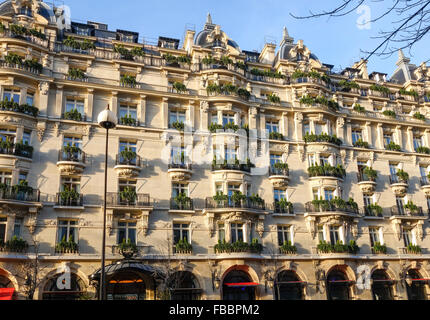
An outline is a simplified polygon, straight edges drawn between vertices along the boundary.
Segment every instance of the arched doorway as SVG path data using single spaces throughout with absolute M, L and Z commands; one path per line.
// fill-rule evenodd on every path
M 56 275 L 48 280 L 43 288 L 42 297 L 43 300 L 79 300 L 85 292 L 85 285 L 81 278 L 76 275 L 72 273 L 70 276 L 70 285 L 66 283 L 66 278 L 63 277 L 65 273 L 56 274 Z
M 295 272 L 291 270 L 287 270 L 279 273 L 276 279 L 275 286 L 275 300 L 303 300 L 303 282 L 299 278 Z
M 385 271 L 381 269 L 378 269 L 373 272 L 371 277 L 372 281 L 372 291 L 373 299 L 376 300 L 394 300 L 393 295 L 393 282 L 389 277 Z
M 146 286 L 144 276 L 141 272 L 131 268 L 126 269 L 122 269 L 118 271 L 111 276 L 107 280 L 106 294 L 107 300 L 146 300 Z
M 180 271 L 175 273 L 174 273 L 168 282 L 168 286 L 170 293 L 170 300 L 200 300 L 201 293 L 202 291 L 196 278 L 191 272 L 187 271 Z
M 16 299 L 16 291 L 13 289 L 15 288 L 11 280 L 5 275 L 0 274 L 0 300 L 11 300 Z M 1 270 L 0 268 L 0 272 L 2 272 Z
M 328 300 L 350 300 L 350 287 L 351 283 L 345 273 L 341 270 L 337 269 L 332 269 L 329 273 L 327 277 L 327 296 Z
M 415 269 L 411 269 L 409 270 L 408 271 L 408 276 L 412 279 L 411 284 L 411 285 L 406 284 L 408 299 L 411 300 L 427 300 L 426 289 L 425 287 L 427 280 L 423 279 L 422 278 L 421 274 Z
M 225 277 L 223 283 L 223 300 L 255 300 L 256 292 L 255 293 L 257 284 L 252 282 L 252 280 L 248 273 L 241 270 L 231 270 Z

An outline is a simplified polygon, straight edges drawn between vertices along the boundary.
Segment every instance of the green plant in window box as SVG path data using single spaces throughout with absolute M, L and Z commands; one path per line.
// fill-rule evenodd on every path
M 397 177 L 398 177 L 400 182 L 407 183 L 409 179 L 409 174 L 403 170 L 401 169 L 399 169 L 396 173 Z
M 235 132 L 239 130 L 239 126 L 231 122 L 228 122 L 224 127 L 225 130 L 233 130 Z
M 67 242 L 66 240 L 66 236 L 63 236 L 62 240 L 56 245 L 56 252 L 61 253 L 77 253 L 78 251 L 78 244 L 73 241 L 73 237 L 71 234 Z
M 418 94 L 415 90 L 409 90 L 409 91 L 402 88 L 402 89 L 399 90 L 399 94 L 404 95 L 412 96 L 416 98 L 418 98 L 419 95 Z
M 349 244 L 348 245 L 348 252 L 352 254 L 357 254 L 359 251 L 360 250 L 355 240 L 350 240 Z
M 132 243 L 130 239 L 127 240 L 124 238 L 118 247 L 120 254 L 124 256 L 124 258 L 129 259 L 133 257 L 138 251 L 138 249 L 135 243 Z
M 368 149 L 369 147 L 369 146 L 368 142 L 363 141 L 362 139 L 358 139 L 356 142 L 355 140 L 354 147 L 364 148 Z
M 37 59 L 32 59 L 30 60 L 25 60 L 23 64 L 23 66 L 24 66 L 31 71 L 35 71 L 39 73 L 41 73 L 43 70 L 43 65 L 38 62 Z
M 415 205 L 412 201 L 408 201 L 408 203 L 404 205 L 404 207 L 407 213 L 411 214 L 415 214 L 419 212 L 419 209 L 417 205 Z
M 421 146 L 417 148 L 416 151 L 417 153 L 430 154 L 430 148 L 423 146 Z
M 416 119 L 423 121 L 427 120 L 426 119 L 426 117 L 422 114 L 419 112 L 415 112 L 417 113 L 414 113 L 413 117 Z
M 223 192 L 221 191 L 217 191 L 215 196 L 213 196 L 213 200 L 219 203 L 221 203 L 225 201 L 228 201 L 228 195 L 223 194 Z
M 125 86 L 135 87 L 137 83 L 136 78 L 135 76 L 127 75 L 122 75 L 120 79 L 120 83 Z
M 254 238 L 253 240 L 252 238 L 251 244 L 249 246 L 250 250 L 252 253 L 256 253 L 260 254 L 263 250 L 263 245 L 258 242 L 260 241 L 256 238 Z
M 245 70 L 247 69 L 247 67 L 246 63 L 245 63 L 242 61 L 236 61 L 235 66 L 240 69 Z
M 252 194 L 249 198 L 250 202 L 257 205 L 264 205 L 265 201 L 257 194 Z
M 202 64 L 207 65 L 209 65 L 217 63 L 217 60 L 210 55 L 202 59 Z
M 281 102 L 280 97 L 273 93 L 271 93 L 267 95 L 267 99 L 272 103 L 279 103 Z
M 285 199 L 286 198 L 283 198 L 276 202 L 276 204 L 282 212 L 285 212 L 292 213 L 293 209 L 293 204 Z
M 84 39 L 80 44 L 81 49 L 84 50 L 94 49 L 96 48 L 94 42 L 87 39 Z
M 173 128 L 179 131 L 184 131 L 185 127 L 185 125 L 182 121 L 180 122 L 181 121 L 176 121 L 171 124 L 172 128 Z
M 20 180 L 18 184 L 12 187 L 13 192 L 16 193 L 20 193 L 29 194 L 33 193 L 33 188 L 29 186 L 28 185 L 28 181 L 24 180 Z
M 135 126 L 137 122 L 135 118 L 134 118 L 129 114 L 127 114 L 120 118 L 120 123 L 123 125 L 131 126 Z
M 209 127 L 209 131 L 212 133 L 216 133 L 218 129 L 219 130 L 223 129 L 223 126 L 219 124 L 215 123 L 211 123 Z
M 68 36 L 67 38 L 63 40 L 63 44 L 66 46 L 70 47 L 74 49 L 81 49 L 81 44 L 75 38 Z
M 8 53 L 5 57 L 5 62 L 11 65 L 16 65 L 20 66 L 23 65 L 23 58 L 20 56 L 16 54 L 12 53 Z
M 68 72 L 68 76 L 73 80 L 78 79 L 84 79 L 86 78 L 85 73 L 84 71 L 78 68 L 70 68 Z
M 273 166 L 275 169 L 287 171 L 289 170 L 289 167 L 287 163 L 279 162 L 278 162 L 273 165 Z
M 242 98 L 242 99 L 249 100 L 250 96 L 251 96 L 250 92 L 243 88 L 238 88 L 237 91 L 238 96 Z
M 135 189 L 130 187 L 126 187 L 120 192 L 120 196 L 121 200 L 126 202 L 129 204 L 134 204 L 136 200 L 137 196 Z
M 4 183 L 0 183 L 0 191 L 5 192 L 9 187 L 8 185 Z
M 319 244 L 317 245 L 317 249 L 319 253 L 329 253 L 333 251 L 332 245 L 323 240 L 320 240 Z
M 191 57 L 187 55 L 181 55 L 177 57 L 177 61 L 180 63 L 182 63 L 190 65 L 191 63 Z
M 295 245 L 292 245 L 291 241 L 284 241 L 280 249 L 281 254 L 295 254 L 297 253 L 297 249 Z
M 340 209 L 342 210 L 346 208 L 346 202 L 342 198 L 336 197 L 331 200 L 330 199 L 330 204 L 336 208 L 336 209 Z
M 248 252 L 250 251 L 250 247 L 248 243 L 241 241 L 243 240 L 239 240 L 233 243 L 232 244 L 232 252 Z
M 283 135 L 281 133 L 277 132 L 270 132 L 269 135 L 269 139 L 274 140 L 283 140 Z
M 360 86 L 354 81 L 344 80 L 340 80 L 338 84 L 341 88 L 342 91 L 347 92 L 351 91 L 351 89 L 360 89 Z
M 366 167 L 363 171 L 364 175 L 371 181 L 375 181 L 378 175 L 377 171 L 372 168 L 373 167 Z
M 349 252 L 349 248 L 348 245 L 344 245 L 342 241 L 338 240 L 333 246 L 333 252 L 338 253 L 345 253 Z
M 225 66 L 229 65 L 233 65 L 233 60 L 226 56 L 222 56 L 220 60 L 219 61 L 220 64 Z
M 371 204 L 367 206 L 367 211 L 373 216 L 382 216 L 383 212 L 383 211 L 382 207 L 377 204 Z
M 384 116 L 394 118 L 396 118 L 396 113 L 394 111 L 390 110 L 386 110 L 382 112 Z
M 175 252 L 181 254 L 190 254 L 192 251 L 192 245 L 188 242 L 186 237 L 183 237 L 185 238 L 179 240 L 177 244 L 176 242 L 175 248 Z
M 378 254 L 386 254 L 387 252 L 387 248 L 385 244 L 383 245 L 382 246 L 380 242 L 375 242 L 373 248 L 372 246 L 373 252 L 373 253 Z
M 410 243 L 407 248 L 407 252 L 413 254 L 421 254 L 422 252 L 422 250 L 420 246 L 419 245 L 415 245 L 411 243 Z
M 366 109 L 359 104 L 355 104 L 353 108 L 353 110 L 359 113 L 365 113 L 366 111 Z
M 144 48 L 139 47 L 135 47 L 131 49 L 130 54 L 134 57 L 138 56 L 139 57 L 143 57 L 145 54 L 144 50 L 142 49 Z
M 326 200 L 321 200 L 323 199 L 317 200 L 319 199 L 314 199 L 312 202 L 312 204 L 315 210 L 319 210 L 324 211 L 329 210 L 331 206 L 330 205 L 330 201 Z
M 125 147 L 120 153 L 120 157 L 125 160 L 125 161 L 129 163 L 130 162 L 136 159 L 137 155 L 137 153 L 130 148 Z
M 70 143 L 67 143 L 67 145 L 63 146 L 63 152 L 64 152 L 70 155 L 76 154 L 80 152 L 81 152 L 81 150 L 80 148 L 76 146 L 76 144 L 71 145 Z
M 32 158 L 33 150 L 34 149 L 32 146 L 28 145 L 28 142 L 25 143 L 24 144 L 22 140 L 16 144 L 15 147 L 15 154 L 19 156 L 27 157 L 28 158 Z
M 71 189 L 67 186 L 66 185 L 64 189 L 61 193 L 60 191 L 60 197 L 63 202 L 75 201 L 78 200 L 80 195 L 78 194 L 76 190 L 72 189 Z
M 186 93 L 187 91 L 187 87 L 182 83 L 177 81 L 172 84 L 174 85 L 172 85 L 175 90 L 179 93 Z
M 187 194 L 184 193 L 179 193 L 174 199 L 175 202 L 180 209 L 188 206 L 186 205 L 189 204 L 191 202 L 191 198 L 185 195 Z
M 387 88 L 387 87 L 375 84 L 374 84 L 370 86 L 370 90 L 379 92 L 383 93 L 387 95 L 391 93 L 390 92 L 389 88 Z
M 385 146 L 386 150 L 395 151 L 401 151 L 401 149 L 400 145 L 398 145 L 392 141 L 387 145 Z
M 242 202 L 242 201 L 246 200 L 246 196 L 239 191 L 234 191 L 234 192 L 231 197 L 232 202 L 235 204 L 241 204 Z
M 27 241 L 26 241 L 21 238 L 18 238 L 16 235 L 12 237 L 11 240 L 6 241 L 6 242 L 4 246 L 7 251 L 12 252 L 22 253 L 26 251 L 28 247 L 28 245 Z
M 74 109 L 70 111 L 64 113 L 64 119 L 68 120 L 81 121 L 82 121 L 82 114 L 76 109 Z
M 358 211 L 358 205 L 354 200 L 354 199 L 350 197 L 346 203 L 348 206 L 354 210 Z
M 232 248 L 232 244 L 229 243 L 225 241 L 225 239 L 221 240 L 218 240 L 218 242 L 214 247 L 214 252 L 219 254 L 220 253 L 231 253 L 233 249 Z

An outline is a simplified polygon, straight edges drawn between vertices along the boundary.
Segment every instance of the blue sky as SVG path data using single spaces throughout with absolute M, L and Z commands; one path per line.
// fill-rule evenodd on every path
M 290 34 L 295 40 L 302 39 L 304 43 L 323 63 L 334 64 L 336 69 L 348 67 L 366 55 L 360 49 L 372 51 L 381 41 L 370 37 L 377 36 L 379 30 L 392 28 L 390 19 L 371 24 L 370 30 L 357 28 L 357 21 L 360 15 L 354 12 L 348 16 L 339 18 L 323 18 L 308 20 L 296 20 L 289 14 L 306 15 L 309 9 L 317 11 L 325 6 L 333 6 L 342 0 L 332 1 L 304 0 L 297 1 L 285 0 L 185 0 L 179 1 L 163 0 L 125 0 L 121 1 L 105 0 L 65 0 L 64 4 L 70 7 L 73 20 L 84 22 L 88 20 L 107 23 L 110 30 L 122 29 L 136 31 L 146 39 L 154 41 L 160 36 L 182 39 L 187 26 L 193 26 L 197 32 L 202 29 L 209 11 L 214 23 L 221 25 L 222 30 L 244 50 L 261 50 L 266 39 L 274 39 L 279 44 L 282 37 L 283 26 L 287 27 Z M 397 53 L 388 59 L 375 56 L 370 59 L 368 66 L 369 72 L 376 71 L 390 74 L 396 69 Z M 405 56 L 410 56 L 412 62 L 418 65 L 423 61 L 430 59 L 428 35 L 409 52 L 405 51 Z M 372 19 L 380 14 L 389 1 L 371 2 Z

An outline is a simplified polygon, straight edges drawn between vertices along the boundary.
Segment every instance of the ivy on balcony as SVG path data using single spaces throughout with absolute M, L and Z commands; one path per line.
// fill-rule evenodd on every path
M 279 96 L 273 93 L 271 93 L 267 95 L 267 99 L 272 103 L 275 103 L 279 104 L 281 101 Z
M 394 118 L 396 118 L 396 113 L 394 111 L 390 110 L 386 110 L 382 112 L 384 116 Z
M 340 82 L 339 80 L 338 86 L 341 87 L 341 91 L 348 92 L 352 90 L 350 89 L 360 89 L 360 87 L 358 83 L 354 81 L 345 80 L 341 80 Z
M 86 78 L 85 72 L 82 70 L 78 68 L 70 68 L 68 72 L 68 76 L 73 80 L 77 79 L 81 79 L 81 80 Z
M 387 150 L 394 151 L 401 151 L 401 149 L 400 145 L 398 145 L 392 141 L 390 143 L 385 146 L 386 151 Z
M 270 132 L 269 135 L 269 139 L 274 140 L 283 140 L 283 135 L 281 133 L 277 132 Z
M 379 242 L 375 242 L 373 247 L 372 248 L 373 252 L 376 254 L 386 254 L 387 252 L 387 248 L 385 244 L 383 245 Z
M 179 93 L 186 93 L 187 91 L 187 87 L 182 83 L 177 81 L 172 84 L 174 85 L 172 85 L 175 90 Z
M 312 106 L 313 105 L 318 104 L 326 106 L 334 111 L 340 110 L 339 109 L 339 105 L 336 101 L 332 100 L 328 100 L 327 98 L 320 96 L 316 97 L 312 97 L 308 95 L 304 96 L 300 99 L 300 103 L 303 104 Z
M 430 148 L 423 146 L 419 146 L 421 147 L 416 148 L 416 150 L 415 150 L 417 153 L 430 154 Z
M 122 75 L 120 79 L 120 84 L 124 86 L 135 87 L 137 83 L 136 78 L 135 76 L 127 75 Z
M 10 27 L 10 31 L 15 35 L 19 37 L 20 36 L 33 36 L 39 38 L 43 40 L 46 40 L 46 35 L 41 32 L 40 30 L 33 28 L 29 29 L 23 26 L 15 24 L 11 24 Z
M 68 120 L 81 121 L 82 121 L 82 114 L 76 109 L 74 109 L 70 111 L 64 113 L 64 119 Z
M 254 68 L 249 72 L 253 75 L 258 76 L 262 76 L 274 78 L 281 79 L 286 79 L 286 76 L 279 72 L 277 72 L 270 70 L 263 70 L 256 68 Z
M 333 176 L 340 178 L 344 178 L 346 175 L 346 171 L 343 167 L 342 165 L 332 166 L 330 164 L 327 164 L 323 165 L 313 165 L 308 168 L 308 171 L 309 177 Z
M 233 243 L 229 243 L 224 240 L 219 240 L 218 242 L 214 247 L 214 252 L 217 253 L 244 253 L 248 252 L 255 253 L 261 253 L 263 249 L 263 247 L 258 241 L 256 238 L 252 240 L 251 244 L 249 244 L 240 240 Z
M 284 242 L 280 248 L 279 248 L 281 253 L 284 254 L 295 254 L 297 253 L 297 249 L 295 245 L 292 245 L 291 241 L 284 241 Z
M 391 93 L 390 92 L 389 88 L 387 88 L 387 87 L 375 84 L 374 84 L 370 86 L 370 89 L 373 91 L 375 91 L 383 93 L 387 95 Z
M 21 238 L 16 237 L 18 236 L 14 236 L 11 238 L 12 239 L 5 242 L 0 242 L 0 251 L 6 251 L 13 252 L 22 253 L 26 251 L 28 247 L 28 245 L 27 241 L 26 241 Z
M 170 65 L 179 65 L 179 63 L 182 63 L 190 65 L 191 63 L 191 57 L 185 55 L 175 56 L 168 53 L 166 54 L 165 54 L 161 57 Z
M 305 72 L 300 70 L 296 70 L 292 75 L 291 78 L 294 79 L 303 78 L 307 78 L 320 79 L 327 83 L 330 83 L 331 81 L 329 76 L 325 74 L 320 74 L 320 73 L 315 71 Z
M 13 99 L 9 101 L 7 98 L 6 99 L 0 102 L 0 110 L 10 111 L 22 113 L 30 115 L 35 117 L 39 114 L 39 109 L 33 106 L 31 106 L 27 104 L 20 105 L 16 102 L 13 101 Z
M 321 133 L 323 134 L 318 135 L 311 133 L 306 133 L 304 137 L 304 141 L 307 143 L 318 142 L 326 142 L 338 145 L 338 146 L 342 145 L 342 140 L 341 140 L 335 135 L 331 136 L 326 133 Z
M 186 254 L 190 254 L 192 251 L 192 246 L 187 240 L 187 238 L 183 238 L 178 241 L 175 246 L 175 253 Z
M 66 236 L 63 236 L 62 240 L 56 245 L 56 252 L 59 253 L 77 253 L 78 251 L 78 244 L 74 242 L 73 237 L 74 236 L 70 236 L 68 240 L 66 242 Z
M 416 98 L 420 97 L 419 96 L 419 94 L 414 90 L 413 89 L 408 91 L 409 90 L 406 90 L 402 88 L 402 89 L 399 90 L 399 94 L 401 95 L 405 95 L 412 96 Z
M 27 70 L 34 71 L 41 73 L 43 69 L 43 65 L 39 63 L 37 59 L 23 60 L 24 59 L 20 56 L 16 54 L 12 53 L 8 53 L 5 57 L 5 62 L 10 65 L 16 65 L 21 67 L 25 67 Z
M 63 45 L 67 46 L 74 49 L 81 50 L 85 50 L 94 49 L 96 48 L 94 42 L 90 40 L 86 39 L 82 40 L 84 41 L 79 41 L 74 38 L 70 36 L 67 37 L 67 38 L 63 40 Z
M 355 104 L 353 108 L 353 110 L 359 113 L 365 113 L 366 111 L 366 109 L 359 104 Z
M 422 250 L 420 246 L 419 245 L 409 244 L 407 248 L 407 252 L 409 253 L 416 254 L 421 254 Z
M 424 121 L 426 120 L 426 117 L 422 114 L 420 112 L 416 112 L 415 114 L 414 112 L 413 118 Z
M 359 249 L 359 248 L 354 240 L 351 240 L 349 244 L 347 245 L 343 244 L 343 242 L 338 240 L 335 244 L 331 244 L 326 242 L 327 241 L 320 241 L 320 242 L 317 246 L 318 252 L 323 253 L 349 253 L 354 254 L 358 253 Z
M 368 142 L 363 141 L 362 139 L 358 139 L 358 140 L 354 142 L 354 147 L 366 148 L 367 150 L 369 147 L 369 146 Z

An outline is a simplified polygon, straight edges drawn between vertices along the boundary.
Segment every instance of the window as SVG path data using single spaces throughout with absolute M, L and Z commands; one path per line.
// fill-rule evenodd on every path
M 18 183 L 21 183 L 21 181 L 27 181 L 27 179 L 28 173 L 26 172 L 20 172 L 19 174 Z
M 171 159 L 173 164 L 185 164 L 186 156 L 186 150 L 184 146 L 172 146 L 171 149 Z
M 23 134 L 22 141 L 24 145 L 30 145 L 31 143 L 31 132 L 29 131 L 24 131 Z
M 278 229 L 278 245 L 281 246 L 285 243 L 284 242 L 288 243 L 289 241 L 292 243 L 291 235 L 290 230 L 291 227 L 289 226 L 278 226 L 277 231 Z
M 303 125 L 304 134 L 306 135 L 307 134 L 311 134 L 310 125 L 311 124 L 307 123 Z
M 325 200 L 331 201 L 330 200 L 334 199 L 334 190 L 329 189 L 325 189 L 324 192 Z
M 315 134 L 318 135 L 322 134 L 323 132 L 323 125 L 317 123 L 316 122 L 314 126 L 315 128 Z
M 382 242 L 380 240 L 379 232 L 379 228 L 377 227 L 369 227 L 369 232 L 371 247 L 374 247 L 377 242 L 380 244 L 382 244 Z
M 11 185 L 12 175 L 12 173 L 7 171 L 0 171 L 0 183 L 5 184 L 9 186 Z
M 279 132 L 279 122 L 271 121 L 266 121 L 266 130 L 270 133 L 275 132 Z
M 392 183 L 397 183 L 398 181 L 397 173 L 398 169 L 398 165 L 396 164 L 389 164 L 389 168 L 391 180 Z
M 413 144 L 415 152 L 418 148 L 419 148 L 423 146 L 423 137 L 421 136 L 414 136 L 413 139 Z
M 415 245 L 414 244 L 412 233 L 412 229 L 407 228 L 403 228 L 403 234 L 404 246 L 407 247 L 411 244 L 411 245 Z
M 324 241 L 325 241 L 324 230 L 324 229 L 323 225 L 318 225 L 317 229 L 318 235 L 318 240 L 319 242 Z
M 14 228 L 13 235 L 14 236 L 19 237 L 17 238 L 21 237 L 21 233 L 23 224 L 23 218 L 15 218 Z M 0 237 L 1 239 L 1 235 Z
M 420 173 L 422 184 L 423 185 L 427 185 L 429 184 L 428 173 L 428 167 L 422 166 L 420 166 Z
M 137 223 L 134 221 L 119 221 L 118 224 L 118 239 L 117 244 L 121 244 L 121 243 L 130 241 L 131 243 L 136 244 L 136 230 Z
M 31 8 L 27 6 L 24 6 L 20 8 L 20 13 L 21 15 L 25 15 L 31 17 L 32 17 L 32 12 Z
M 0 131 L 0 140 L 3 141 L 9 141 L 13 143 L 15 143 L 16 133 L 15 129 L 11 129 L 1 128 Z
M 225 225 L 223 224 L 219 224 L 218 227 L 218 240 L 220 241 L 224 241 L 225 239 Z
M 286 199 L 286 191 L 282 189 L 274 189 L 274 201 L 277 202 L 281 200 L 282 199 Z
M 235 163 L 236 157 L 236 150 L 234 149 L 228 148 L 226 145 L 225 150 L 224 159 L 227 160 L 227 163 Z
M 6 239 L 6 233 L 7 217 L 0 217 L 0 242 L 2 242 L 4 243 Z
M 211 119 L 210 117 L 211 123 L 212 124 L 218 124 L 218 117 L 217 113 L 213 113 L 212 115 L 211 113 Z
M 12 100 L 17 103 L 20 103 L 20 91 L 18 90 L 4 90 L 3 99 L 4 100 L 12 101 Z
M 136 153 L 137 148 L 135 142 L 127 141 L 120 141 L 119 146 L 119 152 L 121 155 L 121 152 L 127 149 L 132 152 Z M 119 160 L 121 164 L 125 164 L 136 165 L 137 157 L 136 157 L 133 159 L 131 159 L 125 158 L 120 155 L 119 158 Z
M 124 179 L 119 179 L 118 184 L 119 188 L 119 192 L 121 192 L 128 188 L 132 190 L 136 191 L 136 185 L 137 181 L 136 180 Z
M 235 123 L 234 116 L 235 115 L 229 114 L 223 114 L 223 126 L 228 125 L 226 124 L 230 123 L 234 124 Z
M 70 112 L 75 110 L 79 112 L 83 117 L 84 113 L 84 102 L 83 100 L 71 99 L 67 99 L 66 102 L 66 112 Z
M 169 124 L 171 125 L 176 122 L 181 123 L 185 123 L 186 119 L 185 111 L 172 110 L 170 111 L 169 120 Z
M 189 224 L 181 223 L 179 224 L 173 224 L 173 228 L 174 244 L 175 245 L 181 240 L 185 240 L 189 243 L 191 243 L 189 235 Z
M 282 161 L 282 156 L 280 155 L 274 154 L 270 154 L 270 165 L 273 169 L 274 164 L 277 163 L 281 163 Z
M 400 196 L 396 196 L 396 203 L 398 211 L 399 214 L 402 215 L 404 214 L 404 198 Z
M 330 165 L 330 157 L 326 156 L 324 156 L 320 155 L 320 165 L 322 166 L 326 165 Z
M 243 228 L 243 224 L 236 223 L 232 223 L 231 226 L 231 242 L 234 243 L 238 241 L 244 241 Z
M 383 137 L 384 143 L 385 148 L 388 145 L 392 142 L 393 142 L 393 137 L 392 133 L 384 133 Z
M 80 193 L 80 178 L 64 177 L 62 177 L 61 180 L 61 191 L 63 191 L 67 189 L 70 190 L 74 190 L 78 193 Z
M 230 199 L 232 195 L 236 192 L 240 192 L 240 185 L 230 184 L 228 184 L 228 196 Z
M 215 193 L 223 193 L 223 187 L 222 183 L 216 183 L 215 186 Z
M 62 240 L 67 241 L 71 240 L 72 241 L 76 243 L 77 243 L 77 221 L 73 220 L 59 220 L 58 223 L 58 234 L 57 243 L 61 242 Z
M 26 100 L 26 104 L 30 106 L 34 106 L 34 94 L 32 93 L 27 92 Z
M 368 195 L 364 194 L 363 196 L 363 200 L 365 207 L 369 207 L 367 206 L 374 204 L 373 195 Z
M 91 35 L 89 33 L 89 29 L 87 28 L 79 27 L 75 26 L 74 29 L 74 33 L 78 35 L 87 36 Z
M 314 166 L 316 163 L 316 159 L 315 154 L 311 154 L 307 156 L 309 157 L 308 158 L 309 166 Z
M 360 129 L 355 129 L 353 130 L 352 131 L 352 143 L 354 144 L 359 140 L 363 140 L 362 135 L 362 130 Z
M 330 240 L 331 244 L 335 244 L 339 241 L 340 241 L 339 227 L 337 226 L 330 226 Z
M 188 184 L 185 184 L 176 183 L 172 184 L 172 197 L 174 198 L 180 194 L 184 193 L 187 197 L 188 195 Z
M 79 148 L 80 150 L 82 147 L 82 139 L 80 138 L 75 137 L 71 136 L 64 136 L 63 145 L 64 146 L 75 146 Z
M 130 118 L 137 119 L 137 110 L 136 106 L 126 105 L 122 105 L 124 104 L 120 105 L 119 115 L 120 119 L 124 117 L 128 117 Z
M 312 191 L 313 196 L 313 200 L 319 200 L 320 196 L 319 198 L 319 189 L 317 188 L 313 188 Z

